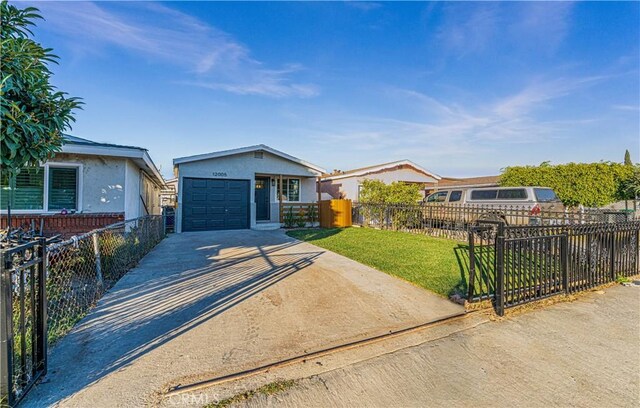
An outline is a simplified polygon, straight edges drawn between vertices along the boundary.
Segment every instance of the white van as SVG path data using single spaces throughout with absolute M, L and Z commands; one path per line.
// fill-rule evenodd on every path
M 464 215 L 465 221 L 470 222 L 475 220 L 466 218 L 483 219 L 502 219 L 511 224 L 535 224 L 541 221 L 531 217 L 546 211 L 557 212 L 564 212 L 565 207 L 551 188 L 534 186 L 520 187 L 494 187 L 472 188 L 450 188 L 437 191 L 426 197 L 423 202 L 427 204 L 438 204 L 466 205 L 476 208 L 485 209 L 487 211 L 475 212 L 471 215 Z

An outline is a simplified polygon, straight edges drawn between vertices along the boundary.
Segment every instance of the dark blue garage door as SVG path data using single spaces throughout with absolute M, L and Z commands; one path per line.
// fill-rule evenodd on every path
M 212 230 L 245 229 L 249 228 L 249 180 L 204 179 L 198 178 L 183 178 L 182 231 L 205 231 Z

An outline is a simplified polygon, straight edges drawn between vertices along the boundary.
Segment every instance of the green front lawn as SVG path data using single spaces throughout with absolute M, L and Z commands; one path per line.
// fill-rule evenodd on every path
M 467 250 L 456 241 L 408 233 L 364 228 L 334 229 L 310 229 L 289 231 L 288 235 L 340 254 L 381 271 L 398 277 L 444 296 L 449 296 L 455 293 L 465 293 L 466 285 L 461 266 L 465 264 L 464 260 L 467 256 Z

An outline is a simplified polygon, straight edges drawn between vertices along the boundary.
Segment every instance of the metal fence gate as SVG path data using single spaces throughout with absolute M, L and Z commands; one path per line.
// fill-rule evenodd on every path
M 0 405 L 15 406 L 39 378 L 46 374 L 47 366 L 47 326 L 45 269 L 46 263 L 46 240 L 43 239 L 0 250 L 0 399 Z
M 614 281 L 619 278 L 640 274 L 640 221 L 596 224 L 544 226 L 508 226 L 500 222 L 483 221 L 469 230 L 469 264 L 468 301 L 493 300 L 497 314 L 503 315 L 505 308 L 541 299 L 561 293 L 574 293 Z
M 499 235 L 496 239 L 496 310 L 499 315 L 503 315 L 505 307 L 509 307 L 545 298 L 566 291 L 568 286 L 567 250 L 568 234 L 531 237 L 507 238 Z

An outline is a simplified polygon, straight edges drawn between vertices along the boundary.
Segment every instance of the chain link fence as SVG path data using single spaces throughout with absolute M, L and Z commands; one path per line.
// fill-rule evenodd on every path
M 85 316 L 101 297 L 110 288 L 145 256 L 157 244 L 165 237 L 163 216 L 147 216 L 110 225 L 47 247 L 47 274 L 46 283 L 48 323 L 48 343 L 52 344 L 69 332 L 74 325 Z

